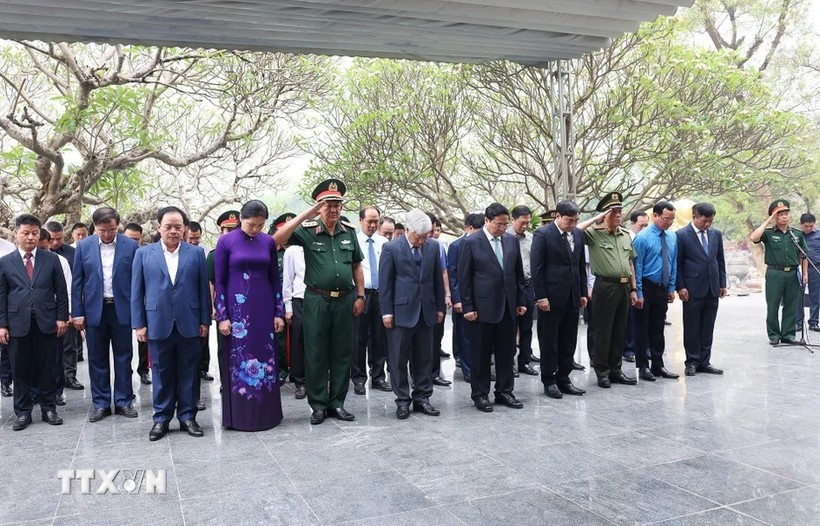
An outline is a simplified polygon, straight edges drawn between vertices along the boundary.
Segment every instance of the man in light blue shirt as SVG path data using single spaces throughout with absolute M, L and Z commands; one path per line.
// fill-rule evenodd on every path
M 676 380 L 680 376 L 664 368 L 663 355 L 665 349 L 664 322 L 668 306 L 674 299 L 677 269 L 677 239 L 675 235 L 669 235 L 668 231 L 675 218 L 675 208 L 670 202 L 662 201 L 654 205 L 652 224 L 640 232 L 632 242 L 636 254 L 635 265 L 637 295 L 635 329 L 636 349 L 650 348 L 651 367 L 647 356 L 643 353 L 636 353 L 636 364 L 641 379 L 654 382 L 657 376 Z

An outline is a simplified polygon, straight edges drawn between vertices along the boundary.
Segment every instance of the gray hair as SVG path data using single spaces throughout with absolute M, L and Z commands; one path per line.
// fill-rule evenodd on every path
M 411 231 L 417 234 L 422 235 L 429 233 L 432 229 L 432 223 L 430 217 L 425 213 L 418 209 L 412 209 L 406 214 L 404 223 L 408 231 Z

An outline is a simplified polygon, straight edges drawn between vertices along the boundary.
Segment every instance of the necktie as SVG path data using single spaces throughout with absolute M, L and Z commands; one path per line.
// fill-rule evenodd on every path
M 562 235 L 566 248 L 567 251 L 571 259 L 573 252 L 572 248 L 569 242 L 569 235 L 566 231 Z
M 414 246 L 413 248 L 412 246 L 412 250 L 414 261 L 415 261 L 417 266 L 421 266 L 422 259 L 421 254 L 419 250 L 419 248 Z
M 503 261 L 501 249 L 501 241 L 499 237 L 493 237 L 493 248 L 497 259 L 499 264 L 503 269 Z
M 705 230 L 701 230 L 700 233 L 702 246 L 707 255 L 709 254 L 708 237 L 707 233 Z
M 373 289 L 378 289 L 378 271 L 377 267 L 375 250 L 374 245 L 375 245 L 374 241 L 372 237 L 367 239 L 368 245 L 368 260 L 370 273 L 371 285 Z
M 27 273 L 30 280 L 33 280 L 33 274 L 34 274 L 32 258 L 32 252 L 25 252 L 25 268 Z
M 665 287 L 669 284 L 670 274 L 670 266 L 668 250 L 666 239 L 666 232 L 661 230 L 660 237 L 661 246 L 662 266 L 662 283 Z

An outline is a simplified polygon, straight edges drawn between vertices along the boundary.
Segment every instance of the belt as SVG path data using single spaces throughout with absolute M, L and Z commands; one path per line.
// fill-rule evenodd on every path
M 103 299 L 103 303 L 106 304 L 114 304 L 115 302 L 114 298 L 107 298 L 107 297 Z
M 333 298 L 339 298 L 343 297 L 354 289 L 349 289 L 337 291 L 328 291 L 309 286 L 306 286 L 306 290 L 312 293 L 323 296 Z
M 368 295 L 378 295 L 378 289 L 368 288 L 365 289 L 365 294 Z
M 629 284 L 631 278 L 627 277 L 622 277 L 616 278 L 604 276 L 600 276 L 596 275 L 596 280 L 599 280 L 603 282 L 619 284 Z
M 661 288 L 666 289 L 668 285 L 663 285 L 662 283 L 658 283 L 648 279 L 644 278 L 642 278 L 642 284 L 644 285 L 648 285 L 646 284 L 653 286 L 657 288 Z
M 780 266 L 768 265 L 768 269 L 772 269 L 781 271 L 786 272 L 790 272 L 796 270 L 797 266 L 785 266 L 787 267 Z

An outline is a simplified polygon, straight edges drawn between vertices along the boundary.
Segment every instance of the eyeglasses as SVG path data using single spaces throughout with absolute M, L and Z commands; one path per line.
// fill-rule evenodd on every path
M 491 224 L 497 228 L 506 228 L 510 226 L 510 222 L 500 223 L 493 221 L 491 221 L 490 224 Z
M 660 216 L 660 219 L 666 223 L 670 223 L 674 222 L 675 218 L 673 217 L 670 218 L 666 217 Z

